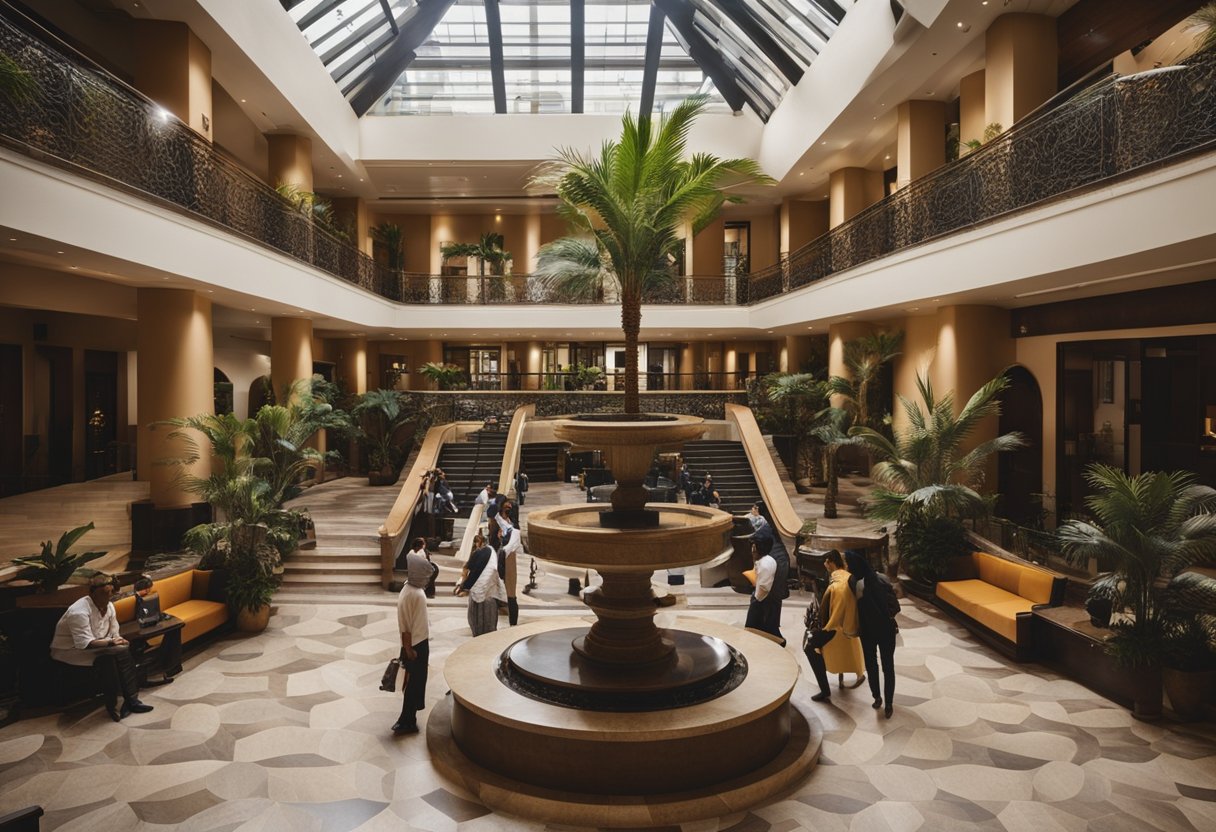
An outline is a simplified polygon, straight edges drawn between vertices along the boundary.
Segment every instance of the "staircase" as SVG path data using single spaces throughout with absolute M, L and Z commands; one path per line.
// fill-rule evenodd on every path
M 460 516 L 466 517 L 475 499 L 487 482 L 497 482 L 501 468 L 510 423 L 504 423 L 495 431 L 478 430 L 468 435 L 467 441 L 445 444 L 441 450 L 438 466 L 445 472 L 448 484 L 455 496 Z
M 380 588 L 380 549 L 376 529 L 383 523 L 403 485 L 370 487 L 365 477 L 347 477 L 310 488 L 287 505 L 292 508 L 308 508 L 314 520 L 317 538 L 315 549 L 298 551 L 286 558 L 280 593 L 328 595 L 356 594 Z
M 743 514 L 748 512 L 752 504 L 760 500 L 761 496 L 743 446 L 741 442 L 713 440 L 700 440 L 685 443 L 683 450 L 683 457 L 689 467 L 694 483 L 702 482 L 707 472 L 712 475 L 715 488 L 722 497 L 721 508 L 733 514 Z
M 567 443 L 559 442 L 548 442 L 544 443 L 534 443 L 523 445 L 521 449 L 521 467 L 528 475 L 530 483 L 547 482 L 554 482 L 558 481 L 557 469 L 558 459 L 563 448 L 567 447 Z

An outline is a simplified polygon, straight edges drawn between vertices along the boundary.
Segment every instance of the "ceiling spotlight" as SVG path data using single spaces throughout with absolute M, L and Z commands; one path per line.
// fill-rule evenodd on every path
M 971 25 L 962 21 L 960 21 L 955 24 L 959 30 L 965 33 L 971 31 Z
M 9 241 L 17 241 L 18 238 L 16 237 L 11 237 L 10 236 Z
M 801 172 L 800 171 L 799 176 L 804 176 L 805 174 L 805 172 Z
M 72 270 L 78 270 L 80 266 L 76 266 L 74 265 L 69 267 Z
M 242 103 L 247 103 L 247 99 L 243 98 L 239 100 Z
M 56 254 L 61 255 L 65 254 L 65 251 L 61 250 L 57 250 Z

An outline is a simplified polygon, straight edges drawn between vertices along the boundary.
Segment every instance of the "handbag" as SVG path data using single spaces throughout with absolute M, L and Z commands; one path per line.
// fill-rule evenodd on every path
M 399 658 L 394 658 L 389 661 L 381 680 L 380 686 L 380 690 L 393 693 L 396 689 L 396 684 L 399 673 L 403 669 Z M 406 670 L 402 682 L 403 689 L 408 684 L 409 674 Z
M 804 653 L 809 654 L 820 649 L 835 637 L 837 630 L 825 630 L 821 629 L 820 612 L 820 605 L 817 597 L 813 594 L 804 614 L 804 624 L 806 628 L 804 632 L 802 647 Z

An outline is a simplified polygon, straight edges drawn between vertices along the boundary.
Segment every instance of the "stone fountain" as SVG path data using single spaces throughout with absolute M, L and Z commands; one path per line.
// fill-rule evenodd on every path
M 687 416 L 578 415 L 558 421 L 554 434 L 576 447 L 605 451 L 617 482 L 610 511 L 595 503 L 530 512 L 527 537 L 529 554 L 559 564 L 598 571 L 604 583 L 584 595 L 595 619 L 556 617 L 474 638 L 453 652 L 444 666 L 452 697 L 436 708 L 428 722 L 428 741 L 436 767 L 495 809 L 552 823 L 634 827 L 681 822 L 731 813 L 791 788 L 816 762 L 821 737 L 817 726 L 789 702 L 799 672 L 793 654 L 759 634 L 703 619 L 664 613 L 659 622 L 651 580 L 655 570 L 699 565 L 723 553 L 732 516 L 714 508 L 678 504 L 646 504 L 643 483 L 656 451 L 674 449 L 704 433 L 703 419 Z

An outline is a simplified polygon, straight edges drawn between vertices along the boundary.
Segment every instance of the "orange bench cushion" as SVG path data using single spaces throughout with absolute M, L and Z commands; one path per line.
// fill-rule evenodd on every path
M 978 579 L 960 581 L 938 582 L 936 589 L 937 596 L 965 614 L 975 617 L 975 611 L 982 607 L 1007 601 L 1018 596 Z
M 153 587 L 160 597 L 161 611 L 182 619 L 185 624 L 182 633 L 183 644 L 225 623 L 228 618 L 228 608 L 224 603 L 207 600 L 212 572 L 201 570 L 189 570 L 154 582 Z M 119 623 L 125 623 L 133 620 L 135 611 L 135 597 L 133 594 L 114 602 Z
M 184 621 L 181 640 L 184 644 L 224 624 L 228 618 L 228 607 L 222 603 L 204 600 L 188 600 L 164 611 Z
M 1051 592 L 1055 576 L 1051 573 L 1032 565 L 1019 563 L 982 552 L 972 552 L 972 558 L 978 578 L 1015 595 L 1028 599 L 1037 604 L 1050 603 Z

